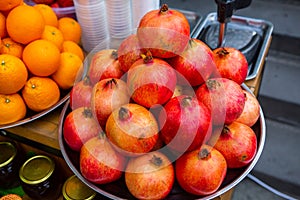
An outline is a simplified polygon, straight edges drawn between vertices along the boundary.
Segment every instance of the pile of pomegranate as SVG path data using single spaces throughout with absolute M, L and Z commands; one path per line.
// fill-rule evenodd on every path
M 105 49 L 95 53 L 90 60 L 86 76 L 73 87 L 70 96 L 70 106 L 72 110 L 67 114 L 63 124 L 63 137 L 68 146 L 79 155 L 80 171 L 83 177 L 94 184 L 107 184 L 123 178 L 128 191 L 137 199 L 162 199 L 168 196 L 176 181 L 184 191 L 194 195 L 204 196 L 216 192 L 222 184 L 228 169 L 240 168 L 249 164 L 255 156 L 257 149 L 257 136 L 251 127 L 256 123 L 260 115 L 260 106 L 256 98 L 240 85 L 246 80 L 248 68 L 247 60 L 239 50 L 229 47 L 224 47 L 212 50 L 203 42 L 190 36 L 190 26 L 184 15 L 179 11 L 169 9 L 165 3 L 159 10 L 153 10 L 145 14 L 141 20 L 136 33 L 131 35 L 122 41 L 118 49 Z

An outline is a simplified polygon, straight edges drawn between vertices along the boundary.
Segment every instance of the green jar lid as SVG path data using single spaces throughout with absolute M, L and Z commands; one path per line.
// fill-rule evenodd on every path
M 0 142 L 0 153 L 1 151 L 0 158 L 0 168 L 1 168 L 9 164 L 15 157 L 17 153 L 17 150 L 14 145 L 10 142 L 9 142 L 3 141 L 5 142 Z
M 20 178 L 24 183 L 32 185 L 38 184 L 43 182 L 49 178 L 52 174 L 54 172 L 55 164 L 52 159 L 46 156 L 42 155 L 38 155 L 30 158 L 24 163 L 20 169 L 19 174 Z
M 62 189 L 63 197 L 67 200 L 89 200 L 93 199 L 96 195 L 96 192 L 94 191 L 82 182 L 77 176 L 73 175 L 74 176 L 69 177 L 65 182 Z

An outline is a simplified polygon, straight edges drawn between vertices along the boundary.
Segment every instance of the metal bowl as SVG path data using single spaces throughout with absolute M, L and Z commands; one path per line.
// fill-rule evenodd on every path
M 252 162 L 246 166 L 242 168 L 236 169 L 229 169 L 225 178 L 222 184 L 218 190 L 214 193 L 210 195 L 206 196 L 196 196 L 188 193 L 181 189 L 176 180 L 171 192 L 166 199 L 187 199 L 212 199 L 220 196 L 228 191 L 234 187 L 244 179 L 250 172 L 256 164 L 260 157 L 264 146 L 266 134 L 266 129 L 264 115 L 262 109 L 260 109 L 260 116 L 258 121 L 252 128 L 256 134 L 258 147 L 257 152 Z M 134 199 L 126 187 L 124 177 L 123 177 L 117 181 L 108 184 L 100 185 L 95 184 L 90 182 L 81 175 L 79 165 L 79 153 L 74 151 L 70 149 L 64 140 L 63 134 L 63 125 L 66 117 L 71 110 L 69 105 L 69 101 L 67 101 L 62 110 L 59 120 L 59 128 L 58 133 L 59 145 L 63 156 L 66 162 L 75 175 L 84 183 L 92 189 L 98 193 L 109 198 L 114 199 Z M 251 93 L 250 89 L 243 83 L 242 87 Z
M 28 123 L 37 119 L 49 113 L 65 103 L 69 98 L 70 89 L 68 90 L 60 90 L 60 100 L 50 108 L 40 112 L 35 112 L 27 108 L 27 112 L 25 117 L 22 119 L 18 121 L 12 123 L 1 125 L 0 126 L 0 130 L 3 129 L 13 128 L 14 127 Z

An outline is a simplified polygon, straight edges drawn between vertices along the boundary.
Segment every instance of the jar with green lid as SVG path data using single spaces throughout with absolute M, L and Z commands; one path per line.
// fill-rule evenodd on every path
M 60 181 L 61 179 L 58 173 L 56 168 L 55 163 L 52 159 L 47 156 L 43 155 L 38 155 L 30 158 L 21 166 L 19 173 L 20 178 L 22 187 L 25 193 L 30 197 L 37 200 L 50 200 L 57 199 L 60 194 Z
M 62 189 L 63 196 L 65 200 L 92 200 L 96 196 L 96 192 L 94 191 L 82 182 L 77 176 L 73 175 L 74 176 L 69 177 L 65 182 Z
M 0 141 L 0 188 L 6 189 L 13 188 L 19 185 L 20 185 L 18 174 L 18 172 L 20 168 L 22 163 L 21 162 L 20 155 L 17 146 L 14 142 L 6 141 Z

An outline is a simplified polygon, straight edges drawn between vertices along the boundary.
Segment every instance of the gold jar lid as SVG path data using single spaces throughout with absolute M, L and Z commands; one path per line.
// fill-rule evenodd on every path
M 82 182 L 77 176 L 73 175 L 74 176 L 69 177 L 65 182 L 62 189 L 63 197 L 67 200 L 89 200 L 93 199 L 96 195 L 96 192 L 94 191 Z
M 11 162 L 15 157 L 17 153 L 17 150 L 14 145 L 10 142 L 2 141 L 4 142 L 0 142 L 0 153 L 1 151 L 0 158 L 0 168 L 4 167 L 5 166 Z
M 43 182 L 49 178 L 53 173 L 54 172 L 55 164 L 52 159 L 44 155 L 38 155 L 30 158 L 24 163 L 20 169 L 19 174 L 20 178 L 24 183 L 32 185 L 38 184 Z

